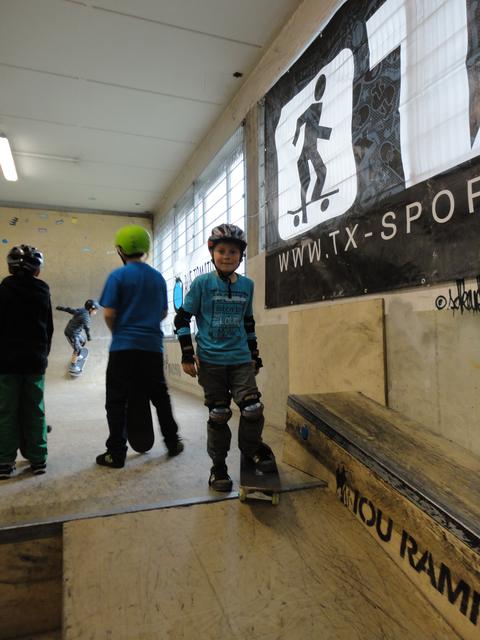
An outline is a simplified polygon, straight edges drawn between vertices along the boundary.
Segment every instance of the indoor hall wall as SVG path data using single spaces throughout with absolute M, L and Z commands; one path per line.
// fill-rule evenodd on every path
M 37 209 L 0 208 L 0 279 L 8 275 L 6 259 L 9 250 L 18 243 L 31 244 L 39 248 L 44 254 L 45 264 L 40 277 L 50 285 L 54 322 L 54 335 L 47 373 L 48 380 L 69 378 L 67 371 L 71 350 L 64 336 L 64 329 L 71 316 L 67 313 L 54 310 L 57 305 L 76 307 L 82 306 L 88 298 L 98 299 L 107 275 L 122 264 L 113 245 L 116 230 L 126 224 L 140 224 L 151 231 L 151 219 L 116 215 L 67 212 Z M 92 341 L 88 344 L 89 358 L 82 380 L 103 383 L 109 347 L 110 335 L 100 310 L 92 319 L 91 333 Z M 81 382 L 73 379 L 73 383 Z
M 405 414 L 435 432 L 480 455 L 480 431 L 477 426 L 480 413 L 480 329 L 478 314 L 470 312 L 463 313 L 436 309 L 435 302 L 438 296 L 449 298 L 449 288 L 456 296 L 456 287 L 454 283 L 436 287 L 430 287 L 384 295 L 385 308 L 386 361 L 388 406 Z M 254 310 L 260 352 L 264 365 L 257 378 L 268 422 L 281 428 L 285 426 L 286 407 L 289 373 L 288 322 L 290 313 L 300 310 L 323 308 L 328 305 L 355 303 L 356 298 L 348 298 L 337 301 L 271 309 L 264 309 L 265 254 L 261 253 L 248 261 L 247 274 L 255 281 L 256 295 Z M 166 350 L 167 372 L 170 385 L 201 395 L 201 390 L 196 380 L 188 377 L 181 370 L 179 345 L 174 341 L 168 341 Z M 476 289 L 476 283 L 465 282 L 466 289 Z M 308 350 L 315 349 L 314 339 Z M 317 355 L 321 362 L 322 353 Z
M 258 102 L 318 34 L 337 8 L 342 4 L 342 0 L 303 0 L 267 50 L 256 67 L 249 75 L 237 93 L 172 183 L 155 210 L 155 220 L 167 214 L 197 178 L 216 154 L 249 114 L 254 113 Z M 271 423 L 284 427 L 288 375 L 284 374 L 288 362 L 288 326 L 283 322 L 273 328 L 273 324 L 257 327 L 262 347 L 262 359 L 268 354 L 269 365 L 259 372 L 258 381 L 269 412 L 268 419 Z M 180 352 L 176 339 L 167 338 L 165 342 L 166 373 L 170 385 L 202 396 L 202 391 L 196 379 L 190 378 L 181 371 Z M 250 166 L 247 170 L 251 180 L 258 158 L 252 158 L 252 143 L 246 159 Z M 249 223 L 248 232 L 250 238 L 258 236 L 258 230 Z M 256 284 L 257 303 L 262 299 L 262 287 Z M 250 209 L 250 202 L 249 209 L 258 223 L 258 209 Z M 257 253 L 252 244 L 249 249 L 252 256 Z M 251 260 L 248 260 L 247 274 L 251 277 L 250 268 Z
M 480 328 L 478 313 L 436 309 L 437 296 L 454 299 L 457 294 L 455 282 L 440 286 L 406 290 L 392 294 L 370 296 L 383 297 L 385 304 L 386 365 L 388 406 L 403 413 L 434 431 L 480 456 L 480 430 L 477 425 L 480 412 Z M 260 292 L 264 291 L 265 267 L 265 255 L 261 254 L 248 262 L 248 274 L 256 283 L 257 298 L 254 309 L 261 353 L 265 366 L 259 381 L 264 387 L 264 400 L 266 407 L 266 415 L 280 425 L 284 424 L 285 409 L 288 392 L 288 320 L 291 312 L 312 308 L 322 309 L 327 305 L 344 304 L 370 298 L 369 296 L 266 310 Z M 477 291 L 477 283 L 466 281 L 466 291 Z M 314 340 L 309 349 L 316 348 Z
M 480 348 L 478 314 L 436 310 L 436 296 L 443 295 L 449 300 L 449 287 L 455 296 L 455 283 L 448 283 L 442 286 L 402 291 L 385 295 L 385 319 L 388 403 L 391 408 L 401 411 L 428 427 L 480 455 L 480 430 L 477 426 L 480 406 Z M 157 209 L 156 216 L 162 216 L 174 205 L 236 128 L 255 108 L 256 104 L 316 36 L 342 2 L 319 2 L 315 0 L 304 0 L 242 87 L 181 172 Z M 258 376 L 268 421 L 281 427 L 285 424 L 285 407 L 288 394 L 288 314 L 300 309 L 318 308 L 338 302 L 327 302 L 268 310 L 264 308 L 264 283 L 265 253 L 256 254 L 250 246 L 246 274 L 256 282 L 255 310 L 260 349 L 265 366 Z M 170 383 L 198 394 L 200 390 L 196 381 L 181 373 L 179 345 L 169 342 L 167 346 L 168 364 L 167 369 Z M 248 201 L 250 239 L 259 211 L 258 182 L 250 169 Z M 248 166 L 254 153 L 251 145 L 246 160 Z M 466 289 L 476 290 L 476 283 L 465 282 Z M 341 304 L 355 301 L 350 298 L 339 300 Z

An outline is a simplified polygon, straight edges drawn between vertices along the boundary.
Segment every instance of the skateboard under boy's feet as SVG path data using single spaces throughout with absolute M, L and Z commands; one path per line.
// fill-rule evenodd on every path
M 239 495 L 240 502 L 245 502 L 248 497 L 253 498 L 267 500 L 271 500 L 272 504 L 276 505 L 279 503 L 282 486 L 278 470 L 276 463 L 271 466 L 272 470 L 268 472 L 263 472 L 259 471 L 252 459 L 247 457 L 242 452 L 241 457 Z
M 77 377 L 81 375 L 83 371 L 89 353 L 87 347 L 82 347 L 80 353 L 76 362 L 75 363 L 71 363 L 68 370 L 70 375 L 73 377 Z
M 150 450 L 153 446 L 155 438 L 149 397 L 145 394 L 134 393 L 129 397 L 127 407 L 127 435 L 128 441 L 133 450 L 139 453 L 144 453 Z

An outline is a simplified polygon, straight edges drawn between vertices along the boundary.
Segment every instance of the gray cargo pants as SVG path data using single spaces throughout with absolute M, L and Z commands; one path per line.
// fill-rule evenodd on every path
M 198 380 L 204 391 L 205 400 L 204 404 L 211 410 L 215 407 L 230 407 L 231 398 L 242 409 L 244 400 L 252 397 L 261 398 L 256 383 L 254 368 L 252 362 L 234 365 L 215 365 L 201 361 L 198 373 Z M 221 425 L 213 423 L 209 418 L 207 425 L 207 451 L 214 464 L 222 464 L 226 458 L 231 444 L 231 431 L 227 423 Z M 262 432 L 264 424 L 264 415 L 255 420 L 247 419 L 241 414 L 239 425 L 238 436 L 238 447 L 246 455 L 251 456 L 255 454 L 262 440 Z

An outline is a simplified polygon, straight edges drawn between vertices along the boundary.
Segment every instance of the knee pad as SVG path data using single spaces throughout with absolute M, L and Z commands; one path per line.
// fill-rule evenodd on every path
M 232 415 L 231 411 L 228 407 L 224 406 L 216 406 L 210 408 L 209 415 L 209 420 L 212 426 L 221 426 L 226 424 Z
M 244 399 L 240 405 L 241 415 L 248 421 L 256 421 L 260 419 L 263 415 L 264 405 L 260 401 L 260 395 L 253 395 Z

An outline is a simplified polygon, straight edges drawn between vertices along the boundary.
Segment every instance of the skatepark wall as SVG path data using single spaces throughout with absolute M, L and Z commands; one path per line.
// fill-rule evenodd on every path
M 468 278 L 460 282 L 461 291 L 455 282 L 405 289 L 400 292 L 352 297 L 346 299 L 270 309 L 265 309 L 265 253 L 261 241 L 264 223 L 261 210 L 262 195 L 258 173 L 263 147 L 261 139 L 248 133 L 249 123 L 258 119 L 258 104 L 269 90 L 322 30 L 343 2 L 321 2 L 305 0 L 282 29 L 218 120 L 177 177 L 156 210 L 156 219 L 164 216 L 181 197 L 216 153 L 242 122 L 246 124 L 246 144 L 248 232 L 249 245 L 246 274 L 255 281 L 256 298 L 255 305 L 256 328 L 264 367 L 258 377 L 268 422 L 283 428 L 285 424 L 285 410 L 289 387 L 289 363 L 292 348 L 298 360 L 311 361 L 312 351 L 320 368 L 323 363 L 320 342 L 314 333 L 300 343 L 303 354 L 289 337 L 290 315 L 305 310 L 316 310 L 320 317 L 325 309 L 341 304 L 346 306 L 343 313 L 350 313 L 356 302 L 379 298 L 383 301 L 384 366 L 382 372 L 386 406 L 400 411 L 428 428 L 475 453 L 480 455 L 480 433 L 476 427 L 480 410 L 480 346 L 478 320 L 478 291 L 476 282 Z M 167 373 L 170 384 L 199 395 L 201 391 L 196 381 L 185 376 L 181 370 L 179 349 L 175 341 L 167 341 Z M 328 366 L 335 365 L 335 353 L 330 349 Z M 337 335 L 339 348 L 343 342 L 340 327 Z M 355 371 L 356 363 L 354 358 L 348 364 L 351 371 Z M 471 265 L 465 265 L 465 273 L 471 273 Z
M 98 299 L 107 275 L 121 264 L 113 244 L 113 239 L 117 229 L 126 224 L 139 224 L 151 230 L 151 223 L 149 218 L 102 214 L 66 212 L 36 209 L 0 208 L 0 275 L 2 279 L 8 275 L 6 256 L 12 247 L 19 244 L 33 244 L 44 253 L 45 263 L 40 277 L 50 285 L 54 323 L 54 335 L 47 373 L 47 384 L 70 378 L 67 371 L 72 351 L 64 337 L 64 329 L 71 315 L 54 309 L 58 305 L 75 308 L 83 305 L 88 298 Z M 90 355 L 81 379 L 71 379 L 72 384 L 82 384 L 82 381 L 103 384 L 108 354 L 110 335 L 100 310 L 91 320 L 91 342 L 87 343 Z

